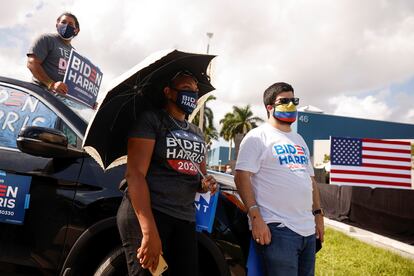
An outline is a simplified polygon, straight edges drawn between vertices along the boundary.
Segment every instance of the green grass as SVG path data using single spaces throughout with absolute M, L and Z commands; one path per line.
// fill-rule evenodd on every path
M 361 275 L 365 276 L 368 275 L 414 275 L 414 261 L 409 259 L 404 258 L 389 251 L 369 245 L 348 236 L 342 233 L 328 228 L 325 234 L 325 241 L 322 250 L 318 252 L 316 262 L 316 275 L 324 276 L 327 275 Z

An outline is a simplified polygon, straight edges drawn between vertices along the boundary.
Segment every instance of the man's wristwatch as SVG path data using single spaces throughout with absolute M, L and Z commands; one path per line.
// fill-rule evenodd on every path
M 318 208 L 320 209 L 316 209 L 312 211 L 312 214 L 315 216 L 319 214 L 323 216 L 324 216 L 324 212 L 322 208 Z

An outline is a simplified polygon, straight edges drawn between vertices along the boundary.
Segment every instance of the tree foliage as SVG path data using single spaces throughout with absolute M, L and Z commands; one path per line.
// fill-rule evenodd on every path
M 218 133 L 217 129 L 215 128 L 213 123 L 214 117 L 213 111 L 207 106 L 208 101 L 216 100 L 216 97 L 210 95 L 205 102 L 204 115 L 203 126 L 203 130 L 205 137 L 206 144 L 209 145 L 211 144 L 212 140 L 217 140 L 219 136 Z M 200 112 L 198 112 L 194 118 L 192 123 L 198 126 L 199 124 Z
M 258 122 L 263 122 L 263 120 L 256 116 L 252 116 L 254 115 L 251 109 L 250 105 L 248 105 L 243 107 L 233 106 L 233 112 L 226 113 L 224 117 L 219 121 L 222 126 L 219 135 L 225 140 L 230 142 L 230 151 L 231 147 L 233 141 L 237 134 L 245 134 L 252 129 L 256 127 Z

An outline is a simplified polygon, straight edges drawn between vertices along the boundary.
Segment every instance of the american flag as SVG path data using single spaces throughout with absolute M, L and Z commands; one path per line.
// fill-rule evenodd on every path
M 304 150 L 305 151 L 303 147 L 299 145 L 295 145 L 296 151 L 297 149 L 297 154 L 300 155 L 304 155 L 305 154 Z
M 377 139 L 366 139 L 335 137 L 331 137 L 331 160 L 330 183 L 338 185 L 347 185 L 377 187 L 396 188 L 411 189 L 411 146 L 410 142 L 402 141 L 393 141 Z

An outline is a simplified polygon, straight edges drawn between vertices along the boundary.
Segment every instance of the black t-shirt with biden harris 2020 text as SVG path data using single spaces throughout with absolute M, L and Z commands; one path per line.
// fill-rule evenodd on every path
M 174 121 L 165 111 L 161 110 L 143 112 L 133 126 L 129 134 L 129 138 L 136 138 L 155 139 L 155 145 L 153 154 L 146 178 L 149 187 L 152 207 L 153 208 L 173 217 L 189 221 L 195 221 L 195 212 L 194 201 L 195 195 L 200 186 L 201 177 L 191 161 L 190 158 L 199 166 L 204 159 L 206 154 L 206 146 L 202 132 L 197 126 L 187 122 Z M 180 147 L 179 142 L 185 150 Z

